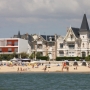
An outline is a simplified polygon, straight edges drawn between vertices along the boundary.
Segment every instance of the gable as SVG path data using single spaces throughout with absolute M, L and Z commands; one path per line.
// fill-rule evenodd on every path
M 77 37 L 76 36 L 71 27 L 67 30 L 67 33 L 64 39 L 66 41 L 75 41 Z
M 42 36 L 38 36 L 36 40 L 37 41 L 45 41 L 45 40 Z

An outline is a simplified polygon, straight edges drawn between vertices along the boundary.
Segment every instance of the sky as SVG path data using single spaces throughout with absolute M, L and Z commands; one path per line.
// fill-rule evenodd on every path
M 51 35 L 57 34 L 58 35 L 65 36 L 67 31 L 67 27 L 68 29 L 71 25 L 71 27 L 75 27 L 80 28 L 82 20 L 84 13 L 86 14 L 88 21 L 89 26 L 90 24 L 90 0 L 0 0 L 0 38 L 6 38 L 13 37 L 13 35 L 17 35 L 19 30 L 21 34 L 26 34 L 26 33 L 30 34 Z

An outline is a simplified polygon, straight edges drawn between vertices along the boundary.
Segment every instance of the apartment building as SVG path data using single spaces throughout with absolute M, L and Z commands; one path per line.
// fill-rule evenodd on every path
M 0 38 L 0 54 L 10 54 L 14 53 L 14 52 L 18 54 L 19 53 L 24 52 L 28 52 L 28 40 L 26 40 L 18 38 Z
M 30 36 L 28 33 L 21 35 L 19 30 L 18 34 L 13 36 L 13 38 L 19 38 L 25 40 L 29 41 L 28 42 L 28 48 L 27 46 L 28 50 L 27 52 L 30 56 L 31 55 L 33 51 L 34 45 L 33 43 L 34 39 L 31 34 Z M 22 43 L 22 45 L 23 45 L 23 44 Z

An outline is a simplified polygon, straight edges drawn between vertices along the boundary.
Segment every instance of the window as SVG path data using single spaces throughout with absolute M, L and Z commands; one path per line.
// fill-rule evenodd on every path
M 83 46 L 84 48 L 84 44 L 83 42 Z
M 64 55 L 64 52 L 63 51 L 59 51 L 60 58 L 61 57 L 65 56 Z
M 69 45 L 69 49 L 74 49 L 75 47 L 75 45 Z
M 40 52 L 40 56 L 43 56 L 43 54 L 44 53 Z
M 0 48 L 0 52 L 2 52 L 2 48 Z
M 18 52 L 18 48 L 15 48 L 14 51 L 17 52 Z
M 14 46 L 18 46 L 18 42 L 16 42 L 18 41 L 14 42 Z
M 71 35 L 71 41 L 73 39 L 73 35 Z
M 60 48 L 63 48 L 63 43 L 60 43 Z
M 38 41 L 41 41 L 41 38 L 39 37 Z
M 52 37 L 49 37 L 50 41 L 52 41 Z
M 6 43 L 8 44 L 12 44 L 12 42 L 10 41 L 8 42 Z
M 8 52 L 12 52 L 12 49 L 10 48 L 8 48 Z
M 38 44 L 37 47 L 38 49 L 42 49 L 42 44 Z
M 51 42 L 49 42 L 49 46 L 52 47 L 53 43 Z

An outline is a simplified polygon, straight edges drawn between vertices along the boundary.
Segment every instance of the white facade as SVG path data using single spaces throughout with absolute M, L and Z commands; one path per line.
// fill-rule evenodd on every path
M 77 38 L 73 32 L 72 28 L 70 27 L 67 31 L 67 33 L 65 37 L 61 37 L 61 35 L 57 40 L 57 56 L 60 57 L 65 57 L 63 56 L 70 57 L 78 57 L 76 56 L 81 57 L 84 55 L 82 54 L 83 52 L 85 56 L 88 56 L 90 53 L 90 36 L 89 38 L 90 33 L 88 32 L 82 32 L 80 33 L 80 37 Z M 72 34 L 72 39 L 71 37 Z
M 18 41 L 19 39 L 18 44 L 18 53 L 27 52 L 28 50 L 28 40 L 22 39 L 19 38 Z

